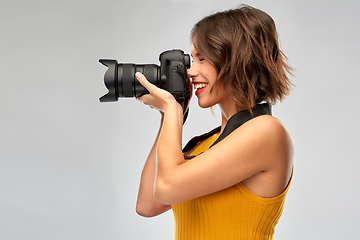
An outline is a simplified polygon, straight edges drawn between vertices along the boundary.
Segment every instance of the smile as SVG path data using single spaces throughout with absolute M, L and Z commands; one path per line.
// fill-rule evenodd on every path
M 198 83 L 194 84 L 194 89 L 197 90 L 201 89 L 207 86 L 209 84 L 205 83 Z
M 202 92 L 203 92 L 206 87 L 208 84 L 206 83 L 195 83 L 193 84 L 195 91 L 196 89 L 195 95 L 197 95 L 197 96 Z

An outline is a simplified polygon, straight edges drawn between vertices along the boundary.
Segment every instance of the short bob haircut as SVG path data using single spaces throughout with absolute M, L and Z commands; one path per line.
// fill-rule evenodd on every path
M 281 101 L 289 94 L 292 84 L 288 77 L 292 70 L 285 61 L 287 58 L 280 49 L 278 41 L 278 36 L 273 19 L 266 13 L 258 9 L 246 5 L 242 5 L 238 8 L 216 13 L 208 16 L 199 21 L 193 28 L 191 32 L 191 40 L 195 49 L 207 60 L 215 67 L 218 73 L 217 81 L 211 91 L 218 88 L 219 86 L 223 86 L 225 90 L 236 103 L 238 111 L 245 109 L 249 110 L 257 104 L 263 101 L 273 105 L 279 100 Z

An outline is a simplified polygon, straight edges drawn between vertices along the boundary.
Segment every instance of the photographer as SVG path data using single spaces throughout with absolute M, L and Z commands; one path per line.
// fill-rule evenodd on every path
M 262 11 L 248 6 L 243 6 L 239 8 L 217 13 L 204 18 L 195 25 L 191 32 L 193 64 L 187 73 L 195 90 L 199 106 L 206 109 L 217 104 L 221 107 L 222 121 L 220 127 L 202 136 L 195 137 L 182 149 L 183 108 L 170 93 L 148 82 L 142 73 L 136 73 L 137 80 L 150 92 L 138 98 L 142 102 L 161 112 L 161 122 L 158 135 L 143 168 L 137 202 L 137 212 L 142 216 L 153 217 L 173 208 L 175 219 L 175 239 L 272 239 L 275 227 L 281 215 L 292 177 L 293 165 L 293 144 L 290 136 L 280 121 L 271 115 L 271 106 L 289 94 L 291 83 L 288 77 L 291 68 L 285 63 L 286 58 L 280 49 L 275 24 L 271 17 Z

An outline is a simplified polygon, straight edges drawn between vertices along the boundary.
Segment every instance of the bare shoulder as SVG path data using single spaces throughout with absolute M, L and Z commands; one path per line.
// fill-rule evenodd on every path
M 286 128 L 280 120 L 272 116 L 267 115 L 263 115 L 255 118 L 249 121 L 243 125 L 244 129 L 242 130 L 248 134 L 253 134 L 256 136 L 256 140 L 261 144 L 263 149 L 267 151 L 269 155 L 268 160 L 274 159 L 269 157 L 273 155 L 275 160 L 279 161 L 281 159 L 292 161 L 293 146 L 293 142 L 290 134 Z M 281 154 L 285 155 L 281 158 L 279 157 Z
M 266 115 L 254 118 L 243 125 L 242 134 L 239 131 L 238 135 L 248 135 L 246 136 L 256 135 L 251 137 L 253 139 L 252 144 L 258 145 L 258 151 L 261 152 L 259 161 L 262 163 L 262 171 L 244 180 L 243 179 L 243 184 L 256 194 L 263 197 L 274 197 L 281 193 L 287 185 L 291 177 L 292 171 L 294 148 L 292 139 L 289 133 L 281 121 L 274 117 Z
M 224 141 L 222 147 L 229 149 L 230 147 L 235 150 L 233 152 L 242 156 L 244 152 L 249 153 L 247 156 L 257 162 L 262 166 L 260 171 L 266 171 L 278 164 L 284 164 L 288 165 L 292 162 L 293 146 L 292 138 L 287 130 L 280 120 L 272 116 L 267 115 L 263 115 L 254 118 L 248 121 L 233 131 Z
M 255 118 L 245 123 L 240 131 L 249 134 L 256 134 L 260 138 L 261 138 L 265 141 L 270 141 L 269 144 L 284 143 L 289 141 L 292 143 L 291 137 L 289 133 L 283 124 L 280 120 L 272 116 L 267 115 L 263 115 Z

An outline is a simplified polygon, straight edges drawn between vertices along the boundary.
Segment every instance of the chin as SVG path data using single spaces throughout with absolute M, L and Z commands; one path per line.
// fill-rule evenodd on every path
M 212 104 L 202 101 L 198 100 L 198 103 L 199 107 L 203 108 L 204 109 L 209 108 L 215 105 L 216 104 Z

